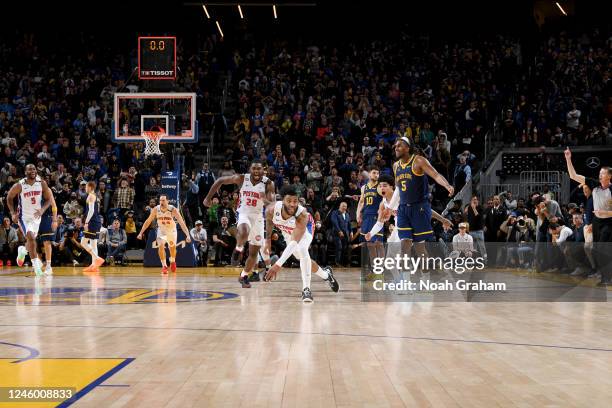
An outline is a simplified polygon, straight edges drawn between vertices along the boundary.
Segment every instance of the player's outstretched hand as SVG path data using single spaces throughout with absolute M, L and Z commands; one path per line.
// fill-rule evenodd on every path
M 369 242 L 372 238 L 372 237 L 371 233 L 368 232 L 365 236 L 365 240 Z
M 142 233 L 140 233 L 139 235 L 138 233 L 137 239 L 142 240 L 143 238 Z
M 571 151 L 570 151 L 569 147 L 565 147 L 567 148 L 564 151 L 564 155 L 566 159 L 571 159 L 572 155 Z
M 191 243 L 191 239 L 188 235 L 186 238 L 186 243 Z
M 267 272 L 264 277 L 264 281 L 268 282 L 272 280 L 275 280 L 279 271 L 280 271 L 281 267 L 275 264 L 271 266 L 271 267 Z
M 452 197 L 454 194 L 455 193 L 454 188 L 453 186 L 449 186 L 447 189 L 449 193 L 449 197 Z
M 206 197 L 203 201 L 203 205 L 208 208 L 212 207 L 211 206 L 211 201 L 207 198 Z

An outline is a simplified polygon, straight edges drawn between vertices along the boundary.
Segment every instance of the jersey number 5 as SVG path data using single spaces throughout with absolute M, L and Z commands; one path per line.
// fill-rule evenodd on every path
M 34 205 L 36 204 L 36 199 L 35 197 L 31 197 L 31 204 Z
M 401 181 L 401 191 L 406 191 L 407 189 L 406 185 L 406 181 Z

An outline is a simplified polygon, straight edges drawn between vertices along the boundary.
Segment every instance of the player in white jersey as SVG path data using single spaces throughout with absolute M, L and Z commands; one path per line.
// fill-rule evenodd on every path
M 47 183 L 38 176 L 36 168 L 33 164 L 28 164 L 25 168 L 25 173 L 26 177 L 17 182 L 9 191 L 7 197 L 7 203 L 13 222 L 18 223 L 26 239 L 26 246 L 19 246 L 18 251 L 17 264 L 22 267 L 26 253 L 30 256 L 34 270 L 37 276 L 43 275 L 42 267 L 42 263 L 38 257 L 36 240 L 43 213 L 52 205 L 52 228 L 54 231 L 57 227 L 57 210 L 51 189 L 48 187 Z M 19 211 L 15 212 L 14 199 L 19 196 Z M 41 204 L 44 197 L 45 204 Z
M 136 238 L 143 239 L 143 232 L 147 229 L 155 218 L 157 222 L 157 239 L 158 253 L 162 266 L 162 274 L 167 274 L 169 269 L 167 268 L 165 248 L 167 244 L 170 252 L 170 268 L 172 272 L 176 272 L 176 253 L 177 235 L 176 222 L 178 222 L 186 237 L 185 242 L 190 243 L 191 241 L 190 234 L 188 229 L 182 216 L 176 207 L 168 204 L 167 195 L 163 194 L 159 198 L 160 204 L 152 209 L 151 213 L 143 225 L 140 232 Z
M 339 285 L 333 275 L 331 268 L 327 267 L 322 268 L 311 258 L 308 250 L 313 238 L 314 222 L 312 217 L 305 208 L 298 204 L 298 195 L 294 186 L 286 185 L 281 190 L 282 200 L 268 206 L 266 213 L 266 229 L 268 233 L 265 250 L 269 255 L 271 247 L 271 235 L 274 227 L 281 231 L 287 244 L 285 249 L 277 262 L 271 266 L 264 279 L 268 281 L 275 278 L 283 265 L 292 254 L 299 260 L 302 279 L 302 301 L 307 302 L 313 302 L 312 293 L 310 288 L 311 276 L 313 269 L 318 276 L 327 281 L 333 291 L 338 293 Z
M 204 200 L 204 206 L 210 207 L 212 198 L 222 185 L 229 185 L 234 184 L 240 187 L 237 227 L 236 247 L 232 256 L 232 265 L 237 266 L 241 258 L 245 243 L 249 241 L 249 251 L 245 266 L 240 275 L 239 280 L 243 288 L 250 288 L 249 275 L 253 270 L 258 260 L 258 255 L 264 239 L 264 219 L 263 215 L 264 205 L 274 201 L 275 184 L 265 176 L 262 163 L 255 159 L 251 164 L 249 173 L 223 177 L 216 180 Z

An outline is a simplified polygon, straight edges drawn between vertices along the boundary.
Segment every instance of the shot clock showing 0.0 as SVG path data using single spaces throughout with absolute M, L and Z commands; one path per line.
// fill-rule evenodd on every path
M 138 38 L 138 75 L 140 80 L 172 80 L 176 79 L 176 37 L 164 36 L 142 36 Z

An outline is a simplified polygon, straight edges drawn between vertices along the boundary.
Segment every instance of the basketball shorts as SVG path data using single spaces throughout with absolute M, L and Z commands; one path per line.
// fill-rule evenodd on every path
M 46 241 L 53 241 L 55 234 L 52 229 L 52 216 L 42 216 L 40 224 L 38 234 L 39 240 L 43 242 Z
M 37 218 L 33 216 L 21 216 L 19 219 L 19 224 L 24 234 L 32 233 L 35 238 L 38 234 L 42 218 Z
M 84 237 L 90 239 L 98 239 L 99 232 L 102 225 L 98 222 L 94 223 L 90 222 L 91 223 L 88 223 L 87 229 L 84 233 Z
M 416 242 L 422 242 L 430 240 L 433 236 L 433 231 L 431 225 L 431 216 L 432 214 L 430 202 L 426 201 L 409 204 L 400 204 L 396 219 L 396 225 L 400 240 L 410 239 Z
M 163 245 L 167 244 L 170 246 L 176 246 L 177 242 L 177 231 L 176 229 L 172 230 L 163 230 L 158 228 L 157 231 L 157 239 L 158 245 Z
M 246 224 L 249 226 L 249 230 L 248 241 L 250 245 L 259 246 L 263 246 L 264 234 L 264 218 L 262 213 L 238 213 L 238 219 L 237 226 L 240 226 L 242 224 Z
M 376 213 L 372 215 L 363 215 L 360 239 L 361 237 L 361 242 L 365 242 L 365 235 L 370 232 L 374 225 L 376 224 L 378 216 Z M 384 238 L 383 229 L 374 236 L 372 238 L 369 242 L 383 242 Z

